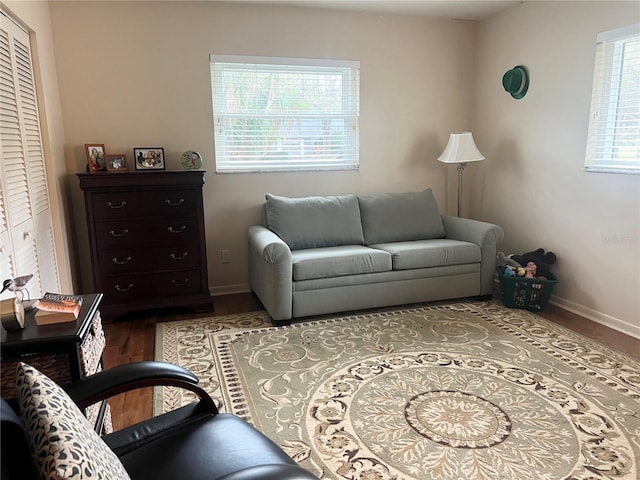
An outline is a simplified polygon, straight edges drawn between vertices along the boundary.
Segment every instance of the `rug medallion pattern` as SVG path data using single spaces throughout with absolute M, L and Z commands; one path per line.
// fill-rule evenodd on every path
M 525 311 L 507 309 L 495 302 L 467 302 L 315 320 L 277 328 L 271 327 L 266 312 L 158 324 L 156 358 L 180 364 L 197 373 L 203 385 L 218 401 L 222 409 L 243 417 L 276 441 L 297 461 L 323 479 L 402 480 L 431 478 L 441 480 L 553 480 L 638 479 L 640 451 L 640 363 Z M 189 393 L 170 388 L 157 389 L 156 411 L 166 411 L 193 400 Z

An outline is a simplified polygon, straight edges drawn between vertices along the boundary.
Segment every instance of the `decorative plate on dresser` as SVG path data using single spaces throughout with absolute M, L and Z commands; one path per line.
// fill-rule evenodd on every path
M 101 309 L 103 317 L 110 319 L 131 311 L 174 306 L 187 307 L 199 312 L 213 311 L 213 303 L 208 288 L 208 281 L 202 189 L 205 171 L 162 171 L 113 174 L 105 173 L 83 173 L 78 175 L 84 194 L 95 290 L 103 292 L 104 300 Z

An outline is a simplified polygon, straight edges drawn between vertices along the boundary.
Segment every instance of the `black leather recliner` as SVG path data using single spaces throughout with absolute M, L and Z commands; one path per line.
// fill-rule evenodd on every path
M 132 480 L 152 479 L 159 480 L 317 480 L 316 476 L 299 466 L 277 445 L 242 419 L 231 414 L 219 413 L 214 402 L 206 392 L 197 385 L 197 377 L 184 368 L 162 362 L 140 362 L 111 368 L 64 387 L 68 394 L 81 409 L 104 399 L 137 388 L 161 385 L 177 386 L 196 392 L 199 401 L 101 437 L 120 459 Z M 22 423 L 19 417 L 4 399 L 0 403 L 1 436 L 0 479 L 5 480 L 36 480 L 37 476 L 31 461 Z

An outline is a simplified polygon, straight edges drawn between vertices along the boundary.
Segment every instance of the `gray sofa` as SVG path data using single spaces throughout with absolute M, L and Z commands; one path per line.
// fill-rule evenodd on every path
M 276 324 L 300 317 L 378 307 L 475 296 L 488 297 L 492 294 L 497 244 L 503 239 L 503 230 L 498 226 L 469 219 L 441 215 L 431 190 L 419 192 L 296 198 L 289 198 L 267 194 L 262 225 L 251 226 L 248 231 L 249 284 Z

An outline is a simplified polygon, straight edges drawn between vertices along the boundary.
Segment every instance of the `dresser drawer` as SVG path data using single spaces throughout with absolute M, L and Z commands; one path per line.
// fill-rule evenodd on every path
M 130 301 L 137 301 L 159 297 L 169 297 L 202 292 L 201 270 L 197 269 L 192 270 L 158 273 L 146 275 L 119 275 L 107 276 L 100 279 L 100 289 L 104 292 L 105 303 L 124 303 Z
M 191 244 L 177 244 L 148 247 L 129 247 L 102 249 L 98 251 L 98 263 L 101 273 L 107 275 L 154 271 L 181 270 L 200 267 L 200 251 L 199 244 Z
M 167 218 L 155 220 L 126 220 L 96 223 L 96 241 L 98 249 L 134 245 L 145 246 L 167 244 L 181 244 L 199 242 L 197 218 Z
M 93 197 L 93 215 L 96 220 L 138 218 L 176 216 L 189 216 L 195 213 L 199 197 L 197 192 L 186 190 L 165 191 L 151 190 L 135 192 L 128 191 L 118 192 L 96 193 Z

